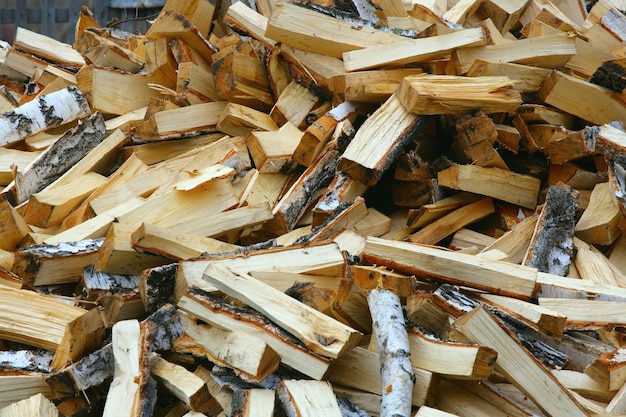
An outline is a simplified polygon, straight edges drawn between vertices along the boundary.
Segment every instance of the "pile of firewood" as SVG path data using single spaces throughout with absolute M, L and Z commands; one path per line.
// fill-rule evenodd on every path
M 0 323 L 0 416 L 405 416 L 557 416 L 626 415 L 626 159 L 626 4 L 620 0 L 458 0 L 307 1 L 300 4 L 259 0 L 243 3 L 169 0 L 145 34 L 131 34 L 100 25 L 86 8 L 79 17 L 72 47 L 19 27 L 13 45 L 2 44 L 0 59 Z

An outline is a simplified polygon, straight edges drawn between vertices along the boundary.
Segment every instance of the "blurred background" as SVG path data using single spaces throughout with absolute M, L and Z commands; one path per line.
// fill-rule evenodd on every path
M 66 43 L 72 44 L 74 40 L 74 25 L 83 6 L 87 6 L 93 13 L 102 26 L 112 23 L 118 28 L 130 32 L 144 33 L 149 26 L 148 20 L 154 19 L 164 4 L 166 0 L 0 0 L 0 38 L 12 45 L 16 27 L 22 27 L 49 36 Z

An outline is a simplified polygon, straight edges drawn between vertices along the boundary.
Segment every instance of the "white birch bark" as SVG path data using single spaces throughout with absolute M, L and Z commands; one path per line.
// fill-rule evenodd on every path
M 369 292 L 367 298 L 373 322 L 373 328 L 376 336 L 381 365 L 382 395 L 380 417 L 409 417 L 411 413 L 411 406 L 412 392 L 415 379 L 410 359 L 410 350 L 403 312 L 398 296 L 389 290 L 381 289 L 374 289 Z
M 11 111 L 0 115 L 0 146 L 4 146 L 18 141 L 49 128 L 58 126 L 89 115 L 91 111 L 87 100 L 75 86 L 69 86 L 63 89 L 44 95 L 26 103 Z

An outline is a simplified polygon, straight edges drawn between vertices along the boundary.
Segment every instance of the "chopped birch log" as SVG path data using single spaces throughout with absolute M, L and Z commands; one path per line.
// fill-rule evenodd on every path
M 41 392 L 32 396 L 6 406 L 0 409 L 0 417 L 18 417 L 22 416 L 37 417 L 58 417 L 59 412 L 54 403 L 45 397 Z
M 77 127 L 69 130 L 50 147 L 42 153 L 22 172 L 17 172 L 15 176 L 15 199 L 18 204 L 25 202 L 31 195 L 40 191 L 55 181 L 105 139 L 105 128 L 103 115 L 96 113 L 79 123 Z
M 70 86 L 64 89 L 42 96 L 23 105 L 10 112 L 5 113 L 0 116 L 0 145 L 5 145 L 17 142 L 29 136 L 50 128 L 59 126 L 80 118 L 88 116 L 91 112 L 88 102 L 79 89 L 74 86 Z
M 338 417 L 342 416 L 338 403 L 331 386 L 327 381 L 312 381 L 308 380 L 284 379 L 278 385 L 276 391 L 277 396 L 281 403 L 285 412 L 288 417 Z
M 535 210 L 541 182 L 539 179 L 499 168 L 486 168 L 474 165 L 461 165 L 457 164 L 438 173 L 439 186 L 485 195 Z
M 330 364 L 330 360 L 315 354 L 294 341 L 289 334 L 258 313 L 250 309 L 243 309 L 229 304 L 203 291 L 192 288 L 178 301 L 178 308 L 206 322 L 221 328 L 227 328 L 234 332 L 253 335 L 264 341 L 281 356 L 281 361 L 302 373 L 316 379 L 321 379 L 325 374 Z
M 589 244 L 605 245 L 609 245 L 613 243 L 621 233 L 621 231 L 618 225 L 623 217 L 615 201 L 612 188 L 609 183 L 596 184 L 591 194 L 589 204 L 576 224 L 575 231 L 576 236 Z
M 407 417 L 411 416 L 412 390 L 415 380 L 415 376 L 412 370 L 410 350 L 403 312 L 399 299 L 393 292 L 382 289 L 373 289 L 367 295 L 369 307 L 372 314 L 373 328 L 377 336 L 377 341 L 380 358 L 382 387 L 381 416 L 403 416 Z
M 512 80 L 505 76 L 492 76 L 468 77 L 445 75 L 419 74 L 405 77 L 399 86 L 396 95 L 407 111 L 421 115 L 451 114 L 481 109 L 487 114 L 507 111 L 514 112 L 522 103 L 520 93 L 514 89 Z
M 429 119 L 410 112 L 405 109 L 395 93 L 365 121 L 344 152 L 339 161 L 338 169 L 346 173 L 356 180 L 366 185 L 373 185 L 377 183 L 388 168 L 406 149 L 407 145 L 420 133 L 425 129 Z
M 578 192 L 565 184 L 560 183 L 555 186 L 550 187 L 547 194 L 545 203 L 537 221 L 536 227 L 523 263 L 525 265 L 536 268 L 540 271 L 556 275 L 566 276 L 574 256 L 574 227 L 576 219 L 576 211 L 578 207 Z
M 194 411 L 208 414 L 209 415 L 216 415 L 222 411 L 221 405 L 210 394 L 207 386 L 200 377 L 187 370 L 182 366 L 169 362 L 154 352 L 150 354 L 149 361 L 150 373 L 172 393 L 173 395 L 186 404 Z
M 186 313 L 181 312 L 181 322 L 185 333 L 206 349 L 209 359 L 213 362 L 241 372 L 244 379 L 255 382 L 261 382 L 277 369 L 280 363 L 280 356 L 266 343 L 253 335 L 234 332 L 206 324 L 202 324 Z
M 157 385 L 155 380 L 150 375 L 148 360 L 150 339 L 150 331 L 136 320 L 119 321 L 113 326 L 112 337 L 112 348 L 115 366 L 114 377 L 109 390 L 103 412 L 103 417 L 148 417 L 152 415 L 157 400 L 156 393 Z
M 618 349 L 611 352 L 598 356 L 583 372 L 590 377 L 608 391 L 614 391 L 620 389 L 626 381 L 626 359 L 624 356 L 625 351 L 622 349 Z
M 496 367 L 509 381 L 515 385 L 527 395 L 548 415 L 555 416 L 565 414 L 569 416 L 590 416 L 566 388 L 561 385 L 552 374 L 539 363 L 484 307 L 478 307 L 455 321 L 455 326 L 461 330 L 470 340 L 495 349 L 498 353 Z M 541 385 L 534 383 L 534 381 L 542 381 Z
M 275 399 L 275 394 L 274 390 L 266 389 L 247 389 L 236 391 L 233 396 L 233 405 L 230 416 L 233 417 L 271 417 L 274 415 Z
M 446 282 L 464 285 L 485 290 L 492 293 L 505 295 L 528 300 L 535 294 L 536 288 L 537 273 L 536 269 L 504 262 L 493 261 L 472 255 L 441 250 L 430 247 L 372 237 L 368 237 L 362 256 L 362 262 L 366 264 L 384 266 L 397 272 L 440 280 Z
M 242 301 L 266 315 L 300 340 L 312 351 L 326 357 L 335 358 L 357 345 L 362 335 L 353 329 L 297 301 L 285 294 L 253 278 L 247 274 L 239 273 L 220 264 L 214 263 L 208 266 L 202 278 L 225 293 Z

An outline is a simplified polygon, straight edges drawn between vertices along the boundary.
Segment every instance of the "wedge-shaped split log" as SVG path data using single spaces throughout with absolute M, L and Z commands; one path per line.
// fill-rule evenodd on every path
M 19 276 L 25 281 L 35 286 L 56 284 L 79 281 L 84 268 L 90 265 L 99 265 L 98 252 L 102 244 L 102 239 L 87 239 L 75 242 L 62 243 L 55 245 L 42 244 L 30 246 L 16 251 L 12 272 Z
M 485 290 L 492 293 L 510 296 L 521 299 L 528 300 L 535 294 L 537 274 L 536 269 L 518 265 L 514 265 L 507 262 L 493 261 L 472 255 L 441 250 L 430 247 L 372 237 L 368 237 L 361 259 L 364 264 L 384 266 L 401 273 L 431 278 L 450 283 L 464 285 Z
M 614 191 L 609 183 L 600 183 L 595 186 L 591 194 L 589 204 L 576 224 L 575 231 L 576 236 L 589 244 L 606 245 L 610 245 L 618 238 L 621 233 L 619 226 L 620 221 L 623 217 L 619 208 L 615 201 Z
M 283 409 L 288 417 L 338 417 L 342 416 L 337 400 L 333 392 L 332 387 L 327 381 L 312 381 L 308 380 L 284 379 L 277 386 L 276 393 L 282 405 Z
M 152 415 L 157 399 L 157 382 L 150 376 L 149 361 L 149 348 L 151 335 L 148 328 L 142 325 L 136 320 L 126 320 L 114 324 L 112 332 L 112 348 L 115 367 L 114 376 L 107 397 L 102 416 L 109 417 L 117 416 L 122 417 L 147 417 Z
M 192 288 L 178 301 L 178 307 L 189 314 L 217 327 L 229 329 L 233 332 L 239 332 L 252 335 L 262 340 L 278 353 L 285 364 L 314 379 L 319 379 L 323 378 L 330 364 L 330 360 L 316 354 L 305 348 L 284 330 L 276 325 L 259 313 L 251 309 L 238 307 L 198 289 Z
M 50 128 L 58 126 L 89 115 L 91 111 L 89 104 L 79 89 L 73 85 L 64 89 L 42 96 L 23 105 L 10 112 L 4 113 L 0 118 L 0 144 L 4 146 L 21 140 L 29 136 Z
M 200 377 L 189 371 L 182 366 L 169 362 L 154 352 L 150 354 L 149 360 L 150 374 L 177 398 L 185 403 L 194 411 L 211 415 L 216 415 L 222 411 L 221 405 L 210 394 L 207 386 Z
M 409 111 L 404 107 L 398 96 L 394 94 L 368 118 L 360 128 L 340 158 L 338 169 L 346 173 L 356 180 L 366 185 L 373 185 L 377 183 L 388 168 L 405 150 L 406 146 L 419 134 L 425 129 L 430 120 Z
M 549 416 L 558 416 L 562 415 L 575 416 L 589 416 L 588 412 L 575 400 L 570 392 L 520 344 L 500 322 L 483 307 L 478 307 L 455 321 L 455 326 L 472 341 L 492 348 L 498 352 L 496 367 L 507 379 L 527 395 Z
M 39 393 L 6 406 L 0 409 L 0 416 L 5 417 L 17 417 L 21 416 L 40 417 L 58 417 L 59 412 L 55 405 L 51 400 L 47 399 L 43 393 Z
M 626 357 L 624 357 L 625 350 L 619 349 L 599 356 L 583 371 L 584 373 L 590 377 L 606 390 L 611 391 L 619 390 L 623 386 L 626 381 Z
M 474 165 L 461 165 L 457 164 L 438 173 L 438 181 L 440 186 L 484 195 L 532 209 L 536 208 L 537 200 L 541 184 L 540 180 L 534 177 L 497 168 L 487 168 Z
M 206 324 L 202 324 L 186 313 L 181 312 L 181 322 L 185 333 L 206 349 L 212 362 L 228 367 L 236 371 L 243 379 L 255 382 L 261 382 L 277 369 L 280 363 L 280 357 L 267 343 L 251 335 L 226 330 Z
M 464 77 L 448 75 L 420 74 L 419 75 L 407 76 L 400 84 L 396 93 L 400 101 L 409 112 L 421 115 L 451 114 L 481 109 L 486 113 L 513 112 L 522 104 L 521 95 L 514 87 L 514 82 L 505 76 Z
M 212 263 L 206 269 L 203 276 L 204 280 L 215 286 L 221 291 L 244 302 L 267 316 L 295 336 L 314 352 L 326 357 L 335 358 L 346 352 L 357 345 L 362 335 L 355 330 L 303 304 L 283 293 L 263 283 L 244 273 L 239 273 L 223 265 Z
M 576 211 L 578 207 L 578 192 L 565 184 L 560 183 L 555 186 L 550 187 L 547 194 L 545 203 L 539 216 L 531 242 L 523 264 L 536 268 L 540 271 L 562 276 L 566 276 L 574 256 L 574 227 L 576 219 Z
M 14 197 L 18 204 L 25 202 L 31 195 L 40 191 L 60 177 L 105 139 L 105 126 L 103 116 L 97 112 L 84 120 L 76 127 L 67 131 L 56 142 L 43 152 L 25 168 L 23 172 L 18 172 L 15 177 Z
M 231 417 L 271 417 L 274 415 L 275 401 L 275 391 L 270 389 L 255 389 L 237 390 L 233 396 L 233 406 L 231 409 Z

